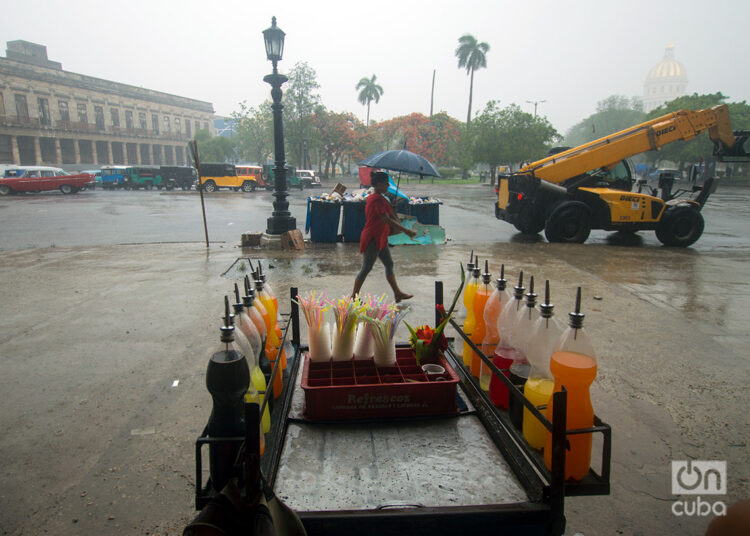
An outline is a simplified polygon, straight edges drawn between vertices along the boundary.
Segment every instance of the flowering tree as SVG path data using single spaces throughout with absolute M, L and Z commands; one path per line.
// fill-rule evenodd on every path
M 362 158 L 361 141 L 363 129 L 361 124 L 352 113 L 337 113 L 331 112 L 320 106 L 311 117 L 321 149 L 321 163 L 325 161 L 325 168 L 322 173 L 324 178 L 335 177 L 336 166 L 343 161 L 345 156 L 349 155 L 356 159 Z

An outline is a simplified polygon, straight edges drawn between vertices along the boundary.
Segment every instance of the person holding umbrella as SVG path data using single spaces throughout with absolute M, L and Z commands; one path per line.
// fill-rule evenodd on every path
M 404 292 L 399 288 L 394 271 L 394 265 L 388 245 L 388 237 L 392 229 L 405 233 L 413 239 L 416 235 L 414 231 L 403 226 L 394 215 L 391 205 L 383 194 L 388 190 L 389 180 L 387 173 L 380 171 L 371 172 L 371 183 L 375 193 L 368 196 L 365 209 L 366 222 L 360 237 L 360 251 L 363 255 L 363 261 L 361 269 L 355 278 L 352 297 L 358 294 L 367 276 L 375 263 L 375 259 L 379 257 L 385 268 L 386 278 L 394 293 L 395 301 L 399 302 L 413 297 L 413 295 Z

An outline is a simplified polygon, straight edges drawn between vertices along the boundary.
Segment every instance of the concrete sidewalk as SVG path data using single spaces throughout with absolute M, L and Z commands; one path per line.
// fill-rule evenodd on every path
M 2 534 L 179 534 L 193 516 L 194 442 L 209 417 L 211 405 L 204 383 L 206 361 L 216 349 L 224 297 L 238 280 L 232 266 L 239 257 L 260 259 L 284 311 L 289 311 L 288 288 L 325 290 L 330 297 L 348 294 L 361 261 L 357 244 L 312 245 L 304 252 L 243 251 L 232 245 L 159 244 L 86 248 L 54 248 L 0 253 L 0 354 L 4 368 L 0 380 L 3 403 L 0 454 L 6 460 L 0 492 Z M 709 519 L 672 516 L 669 468 L 672 459 L 727 459 L 730 467 L 728 504 L 748 495 L 746 384 L 748 365 L 729 349 L 720 353 L 699 324 L 664 315 L 662 310 L 619 285 L 611 285 L 596 275 L 577 269 L 554 254 L 555 249 L 504 243 L 490 245 L 477 253 L 488 258 L 495 278 L 502 262 L 513 284 L 520 269 L 536 277 L 539 288 L 550 278 L 557 315 L 563 322 L 572 305 L 576 285 L 583 286 L 587 329 L 599 354 L 600 371 L 592 390 L 595 411 L 614 428 L 612 496 L 567 500 L 568 534 L 615 534 L 702 533 Z M 459 280 L 459 262 L 469 258 L 469 246 L 450 244 L 441 246 L 401 247 L 392 251 L 401 288 L 415 294 L 407 320 L 412 325 L 434 322 L 433 281 L 444 280 L 446 302 L 451 298 Z M 362 289 L 376 295 L 390 290 L 378 263 Z M 397 340 L 406 341 L 409 333 L 401 326 Z

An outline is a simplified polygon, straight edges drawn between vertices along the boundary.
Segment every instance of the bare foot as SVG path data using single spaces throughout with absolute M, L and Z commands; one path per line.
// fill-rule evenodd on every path
M 395 299 L 396 303 L 412 298 L 413 296 L 414 295 L 402 292 L 400 293 L 395 295 Z

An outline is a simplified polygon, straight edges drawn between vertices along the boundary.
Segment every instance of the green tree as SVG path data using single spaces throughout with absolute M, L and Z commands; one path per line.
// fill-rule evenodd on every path
M 200 159 L 201 162 L 215 162 L 222 163 L 226 162 L 231 163 L 236 161 L 236 146 L 235 141 L 231 138 L 222 136 L 212 137 L 208 130 L 202 129 L 195 132 L 195 139 L 197 140 Z
M 578 146 L 633 126 L 644 121 L 645 116 L 642 103 L 638 98 L 629 98 L 618 95 L 613 95 L 597 103 L 596 112 L 577 124 L 570 128 L 566 134 L 564 144 L 573 147 Z
M 728 104 L 733 130 L 750 129 L 750 107 L 745 101 L 737 102 L 727 102 L 728 98 L 721 93 L 721 92 L 710 94 L 697 94 L 683 96 L 666 103 L 650 112 L 646 118 L 647 120 L 654 119 L 669 113 L 681 110 L 697 110 L 706 109 L 721 104 Z M 700 135 L 689 141 L 677 141 L 662 147 L 661 151 L 648 153 L 647 158 L 655 164 L 664 159 L 673 162 L 682 170 L 686 164 L 711 158 L 713 153 L 713 145 L 708 135 Z
M 256 108 L 250 107 L 244 102 L 240 103 L 240 110 L 231 114 L 235 123 L 235 135 L 239 156 L 249 161 L 262 166 L 273 153 L 273 120 L 270 100 L 266 101 Z
M 376 76 L 374 73 L 371 78 L 363 77 L 357 84 L 355 89 L 360 90 L 358 97 L 358 101 L 362 104 L 367 106 L 366 125 L 370 124 L 369 115 L 370 117 L 370 103 L 374 100 L 377 104 L 383 93 L 383 88 L 376 83 Z
M 523 112 L 519 106 L 513 104 L 501 109 L 496 101 L 490 101 L 472 124 L 469 136 L 473 150 L 473 156 L 476 162 L 489 164 L 491 175 L 491 184 L 494 184 L 497 167 L 502 164 L 511 165 L 524 161 L 538 160 L 548 149 L 550 144 L 561 138 L 546 117 L 538 116 Z
M 288 161 L 299 166 L 304 163 L 305 147 L 311 153 L 318 147 L 312 117 L 320 103 L 320 97 L 317 92 L 320 87 L 316 77 L 316 71 L 305 62 L 297 62 L 288 75 L 289 81 L 283 97 L 284 108 L 283 112 L 285 141 L 288 154 Z
M 471 113 L 473 94 L 473 86 L 474 70 L 487 67 L 486 55 L 491 47 L 485 42 L 478 42 L 475 37 L 469 34 L 465 34 L 459 38 L 459 44 L 454 53 L 458 59 L 458 68 L 465 68 L 470 77 L 470 86 L 469 101 L 466 124 L 469 125 L 471 120 Z

